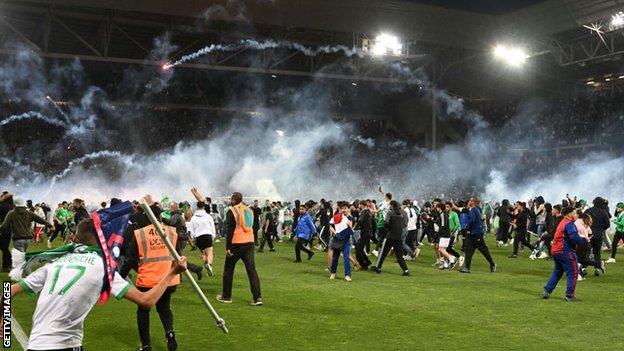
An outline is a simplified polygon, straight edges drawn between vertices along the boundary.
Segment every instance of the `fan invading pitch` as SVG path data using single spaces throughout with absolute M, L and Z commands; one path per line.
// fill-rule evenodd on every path
M 588 320 L 604 335 L 618 335 L 622 324 L 616 307 L 624 279 L 621 251 L 624 238 L 624 51 L 624 4 L 614 0 L 332 0 L 96 1 L 8 0 L 0 2 L 0 274 L 3 280 L 3 347 L 14 350 L 51 351 L 154 350 L 521 350 L 531 347 L 572 350 L 624 349 L 622 338 L 598 337 Z

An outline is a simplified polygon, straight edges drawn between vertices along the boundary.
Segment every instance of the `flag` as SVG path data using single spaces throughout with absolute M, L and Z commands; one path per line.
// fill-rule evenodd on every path
M 124 239 L 124 234 L 129 222 L 129 218 L 133 207 L 131 202 L 127 201 L 111 207 L 94 212 L 91 215 L 97 236 L 97 240 L 102 252 L 104 262 L 105 274 L 102 290 L 98 302 L 102 304 L 106 303 L 110 295 L 114 275 L 118 268 L 118 264 Z

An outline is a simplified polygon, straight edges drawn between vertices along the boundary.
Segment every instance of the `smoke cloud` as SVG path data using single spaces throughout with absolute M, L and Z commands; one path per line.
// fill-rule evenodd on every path
M 216 197 L 240 190 L 245 196 L 286 200 L 318 198 L 343 199 L 377 197 L 376 189 L 380 184 L 398 198 L 424 199 L 433 196 L 464 196 L 468 193 L 482 194 L 485 199 L 497 201 L 503 198 L 526 200 L 539 194 L 556 203 L 568 193 L 588 198 L 598 195 L 616 199 L 624 193 L 624 158 L 607 153 L 593 153 L 569 163 L 550 167 L 540 172 L 531 172 L 518 160 L 523 153 L 512 152 L 508 136 L 499 130 L 514 130 L 513 120 L 524 119 L 542 105 L 531 101 L 503 128 L 491 128 L 483 117 L 466 107 L 464 102 L 431 83 L 422 69 L 413 70 L 399 63 L 389 64 L 386 69 L 402 82 L 391 86 L 366 86 L 380 93 L 404 92 L 408 89 L 418 90 L 421 101 L 435 104 L 441 118 L 450 123 L 461 123 L 469 128 L 464 143 L 447 145 L 436 151 L 423 149 L 400 137 L 359 135 L 357 123 L 347 120 L 336 120 L 334 108 L 344 87 L 334 81 L 315 79 L 298 86 L 285 85 L 276 89 L 267 87 L 265 81 L 253 76 L 239 77 L 239 84 L 249 88 L 250 93 L 231 93 L 228 97 L 228 106 L 251 108 L 251 116 L 238 116 L 218 126 L 209 137 L 178 142 L 173 148 L 149 152 L 129 141 L 127 149 L 118 148 L 111 134 L 122 133 L 129 124 L 153 123 L 141 108 L 141 104 L 154 101 L 177 80 L 176 70 L 160 72 L 153 67 L 128 68 L 116 89 L 117 95 L 137 104 L 124 109 L 117 109 L 104 89 L 89 83 L 80 62 L 74 61 L 67 65 L 58 64 L 48 71 L 40 58 L 23 46 L 14 56 L 5 57 L 0 67 L 0 93 L 2 98 L 18 101 L 32 110 L 0 117 L 0 132 L 6 133 L 3 128 L 33 120 L 64 129 L 64 136 L 81 145 L 80 153 L 72 159 L 54 158 L 64 169 L 58 173 L 43 169 L 36 164 L 59 153 L 59 149 L 41 150 L 36 141 L 26 141 L 16 150 L 3 145 L 0 161 L 0 187 L 36 201 L 54 202 L 78 196 L 94 203 L 113 197 L 136 199 L 145 194 L 168 195 L 180 200 L 190 198 L 189 188 L 196 185 L 205 194 Z M 212 50 L 237 50 L 245 46 L 257 50 L 282 47 L 298 50 L 307 55 L 316 55 L 322 52 L 342 53 L 346 56 L 362 54 L 345 47 L 328 47 L 310 48 L 291 42 L 246 40 L 236 44 L 214 44 L 192 55 L 183 57 L 172 66 L 195 59 Z M 151 59 L 165 60 L 175 49 L 168 34 L 155 40 Z M 62 110 L 69 120 L 65 122 L 47 99 L 47 95 L 77 102 Z M 146 135 L 139 138 L 167 138 L 167 135 Z

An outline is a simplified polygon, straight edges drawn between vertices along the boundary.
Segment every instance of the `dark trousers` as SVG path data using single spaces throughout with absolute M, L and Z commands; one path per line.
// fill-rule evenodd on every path
M 66 228 L 66 224 L 60 224 L 55 226 L 55 230 L 52 233 L 48 241 L 51 243 L 60 233 L 62 238 L 64 240 L 65 240 L 64 235 Z
M 418 231 L 416 230 L 410 230 L 409 232 L 408 230 L 407 236 L 405 242 L 409 248 L 413 251 L 415 250 L 415 242 L 417 238 L 416 238 Z
M 390 250 L 393 248 L 397 260 L 401 268 L 404 272 L 409 270 L 403 257 L 403 244 L 402 240 L 394 240 L 386 239 L 382 244 L 381 252 L 378 265 L 377 266 L 380 270 L 384 261 Z
M 265 243 L 268 243 L 269 248 L 272 249 L 274 248 L 272 236 L 273 236 L 273 233 L 269 231 L 263 231 L 263 237 L 262 237 L 259 249 L 261 250 L 265 249 L 264 248 Z
M 530 249 L 530 250 L 534 250 L 534 246 L 527 240 L 527 233 L 526 229 L 521 229 L 523 230 L 517 230 L 514 238 L 514 242 L 513 247 L 514 247 L 513 254 L 517 256 L 519 249 L 521 243 L 526 247 Z
M 601 253 L 604 236 L 604 232 L 600 232 L 596 233 L 593 233 L 593 236 L 591 240 L 592 250 L 593 255 L 594 259 L 594 265 L 595 269 L 601 269 L 601 263 L 602 265 L 601 257 Z
M 615 259 L 615 257 L 617 253 L 618 243 L 619 245 L 620 240 L 624 239 L 624 232 L 616 231 L 614 237 L 612 241 L 611 254 L 611 258 Z
M 245 266 L 253 298 L 255 300 L 261 297 L 260 281 L 255 267 L 254 254 L 254 246 L 253 242 L 248 244 L 238 245 L 234 245 L 231 250 L 232 255 L 225 258 L 225 262 L 223 276 L 223 288 L 221 296 L 225 299 L 231 299 L 232 285 L 235 267 L 240 258 Z
M 497 233 L 497 241 L 501 241 L 505 244 L 507 242 L 509 238 L 510 222 L 499 222 L 499 227 Z
M 298 238 L 295 247 L 295 253 L 296 259 L 297 261 L 301 261 L 301 251 L 303 251 L 309 255 L 309 256 L 312 255 L 312 251 L 306 248 L 305 245 L 308 241 Z
M 484 256 L 489 263 L 491 267 L 495 265 L 491 255 L 487 246 L 486 245 L 485 240 L 483 236 L 475 236 L 468 234 L 464 240 L 466 247 L 466 254 L 465 267 L 469 270 L 471 266 L 471 262 L 474 252 L 478 249 L 480 253 Z
M 365 251 L 366 247 L 370 242 L 370 239 L 368 235 L 364 235 L 366 236 L 361 236 L 359 241 L 356 244 L 355 251 L 356 249 L 356 259 L 358 263 L 362 268 L 366 268 L 370 266 L 372 263 L 368 257 L 367 256 Z
M 253 232 L 254 240 L 254 244 L 258 245 L 258 235 L 259 227 L 255 226 L 253 226 Z
M 460 254 L 454 249 L 455 237 L 452 236 L 450 239 L 449 245 L 446 249 L 447 252 L 457 258 L 461 257 L 460 256 Z
M 178 240 L 182 240 L 179 244 L 176 251 L 181 256 L 183 256 L 183 252 L 187 245 L 188 241 L 187 237 L 183 237 L 178 239 Z M 187 262 L 187 266 L 188 270 L 192 272 L 197 274 L 201 272 L 202 272 L 202 267 L 197 265 L 190 262 Z
M 2 253 L 2 269 L 8 269 L 12 268 L 12 256 L 9 248 L 11 239 L 11 234 L 9 230 L 0 233 L 0 250 Z
M 378 228 L 378 238 L 376 244 L 376 248 L 378 252 L 381 248 L 382 244 L 384 241 L 386 232 L 385 228 Z
M 552 293 L 565 271 L 567 277 L 567 282 L 566 297 L 571 298 L 575 296 L 575 289 L 578 276 L 578 268 L 576 258 L 573 252 L 566 253 L 559 253 L 552 256 L 554 261 L 554 269 L 544 289 L 549 293 Z
M 156 309 L 158 313 L 165 332 L 173 331 L 173 315 L 170 307 L 171 295 L 176 291 L 176 286 L 169 286 L 156 304 Z M 150 309 L 145 309 L 141 307 L 137 307 L 137 323 L 139 336 L 143 346 L 149 345 L 151 344 L 150 333 Z M 137 287 L 138 290 L 144 292 L 149 290 L 151 288 Z

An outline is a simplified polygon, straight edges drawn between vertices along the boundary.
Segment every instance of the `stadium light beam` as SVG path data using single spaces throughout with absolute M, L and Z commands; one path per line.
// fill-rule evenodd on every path
M 403 50 L 403 46 L 400 42 L 397 36 L 385 33 L 380 33 L 375 39 L 371 51 L 375 56 L 381 56 L 390 54 L 393 55 L 401 55 Z
M 512 47 L 512 48 L 502 45 L 497 45 L 493 50 L 493 56 L 498 60 L 504 62 L 510 66 L 517 67 L 523 65 L 530 56 L 526 54 L 525 50 L 519 47 Z

